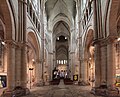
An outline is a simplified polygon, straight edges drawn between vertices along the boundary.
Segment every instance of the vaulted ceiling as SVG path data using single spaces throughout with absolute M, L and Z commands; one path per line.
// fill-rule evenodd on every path
M 45 5 L 47 16 L 48 21 L 49 19 L 53 19 L 58 16 L 61 16 L 66 17 L 70 20 L 74 19 L 76 12 L 76 4 L 74 0 L 47 0 L 45 4 Z
M 74 26 L 74 22 L 76 14 L 76 1 L 74 0 L 46 0 L 45 4 L 45 8 L 48 24 L 48 30 L 51 30 L 53 33 L 53 40 L 56 41 L 54 45 L 56 50 L 56 58 L 60 60 L 61 59 L 67 59 L 68 52 L 69 46 L 68 48 L 70 36 L 71 34 L 70 35 L 70 30 L 72 26 L 73 24 Z M 59 38 L 59 40 L 55 40 L 58 38 Z M 67 37 L 67 40 L 64 38 Z

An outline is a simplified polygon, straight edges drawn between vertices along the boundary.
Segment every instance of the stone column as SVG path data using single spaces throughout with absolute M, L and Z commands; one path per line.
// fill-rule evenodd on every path
M 53 77 L 52 73 L 53 74 L 52 72 L 54 68 L 53 65 L 53 53 L 50 53 L 50 79 L 51 81 Z
M 75 55 L 74 57 L 74 52 L 72 52 L 70 53 L 71 59 L 71 70 L 70 74 L 71 76 L 71 80 L 73 80 L 73 76 L 75 72 L 75 66 L 74 59 Z
M 22 70 L 21 65 L 21 43 L 18 43 L 17 47 L 16 48 L 16 52 L 15 59 L 16 57 L 15 61 L 16 65 L 15 68 L 16 72 L 15 70 L 16 73 L 16 77 L 15 75 L 16 81 L 16 86 L 21 86 L 21 68 Z
M 48 58 L 47 56 L 48 60 L 47 62 L 49 63 L 47 63 L 48 67 L 48 73 L 49 79 L 48 79 L 50 82 L 51 78 L 51 55 L 49 51 L 48 54 Z
M 107 86 L 112 86 L 115 82 L 115 66 L 116 68 L 115 63 L 115 47 L 113 41 L 114 40 L 110 40 L 107 45 Z
M 101 84 L 105 82 L 106 84 L 107 76 L 107 46 L 105 41 L 104 41 L 102 42 L 101 43 L 101 47 L 100 45 L 101 49 L 100 47 L 101 51 L 100 49 L 101 55 Z
M 40 73 L 39 71 L 40 80 L 39 78 L 40 82 L 38 84 L 41 86 L 43 86 L 43 78 L 42 80 L 43 76 L 43 68 L 42 63 L 42 59 L 40 59 Z
M 83 75 L 83 80 L 85 83 L 86 85 L 88 82 L 88 65 L 87 67 L 88 63 L 88 60 L 86 59 L 84 59 L 84 65 L 83 66 L 84 70 L 83 68 L 84 72 L 83 70 L 84 77 Z
M 80 81 L 80 85 L 87 85 L 88 83 L 88 74 L 87 69 L 88 71 L 87 67 L 88 69 L 87 64 L 87 59 L 82 59 L 81 62 L 81 69 L 80 73 L 81 71 Z
M 69 51 L 67 51 L 67 64 L 66 62 L 67 68 L 67 75 L 68 73 L 67 77 L 69 77 L 69 64 L 70 66 L 69 61 Z
M 100 79 L 101 73 L 101 68 L 100 64 L 101 66 L 100 57 L 100 47 L 99 38 L 101 37 L 100 32 L 101 34 L 101 27 L 99 26 L 101 26 L 100 22 L 101 24 L 99 16 L 100 14 L 99 3 L 101 3 L 97 1 L 99 0 L 93 0 L 93 6 L 94 10 L 93 8 L 94 12 L 93 10 L 94 14 L 94 40 L 95 54 L 95 87 L 99 87 L 100 85 L 101 77 Z
M 8 90 L 10 90 L 14 89 L 15 85 L 15 44 L 12 40 L 8 40 L 7 43 L 7 86 Z
M 22 0 L 24 1 L 22 3 L 21 1 L 23 9 L 22 14 L 23 12 L 23 17 L 21 18 L 24 18 L 20 21 L 23 23 L 22 28 L 22 43 L 23 41 L 21 52 L 21 59 L 22 57 L 21 62 L 22 60 L 21 65 L 21 86 L 24 88 L 26 88 L 27 82 L 27 46 L 26 41 L 27 43 L 27 37 L 26 24 L 27 18 L 26 20 L 27 16 L 27 9 L 26 0 Z
M 53 52 L 53 66 L 55 69 L 56 65 L 56 54 L 54 50 Z
M 41 75 L 39 74 L 41 74 L 40 63 L 40 59 L 38 59 L 36 60 L 35 73 L 35 85 L 39 86 L 40 84 Z
M 81 2 L 82 1 L 78 0 L 76 6 L 77 4 L 76 10 L 77 8 L 78 18 L 77 16 L 78 22 L 77 21 L 78 27 L 78 37 L 77 35 L 78 39 L 77 37 L 78 43 L 78 52 L 77 50 L 78 56 L 77 62 L 78 66 L 78 81 L 80 81 L 80 76 L 81 78 L 80 74 L 81 70 L 81 59 L 80 61 L 81 57 L 80 59 L 81 55 L 80 53 L 81 51 L 81 47 L 80 49 L 81 45 L 81 31 L 82 33 L 81 25 L 82 27 L 81 22 L 81 17 L 80 19 L 81 15 Z
M 21 61 L 22 59 L 21 66 L 21 86 L 24 88 L 26 88 L 27 82 L 27 47 L 25 43 L 24 43 L 22 48 L 21 57 L 22 58 Z
M 41 22 L 42 20 L 41 25 L 41 32 L 40 30 L 41 34 L 41 38 L 42 36 L 41 41 L 41 74 L 42 72 L 41 77 L 41 82 L 40 82 L 43 87 L 44 83 L 44 29 L 43 16 L 43 10 L 41 10 L 42 13 L 41 18 Z
M 82 48 L 82 39 L 83 38 L 79 37 L 79 82 L 82 78 L 82 74 L 81 76 L 82 70 L 81 66 L 82 68 L 82 60 L 83 62 L 82 57 L 82 53 L 83 55 Z M 80 32 L 79 33 L 80 35 Z
M 95 44 L 95 87 L 99 87 L 101 82 L 101 77 L 100 79 L 101 73 L 101 68 L 100 64 L 101 66 L 100 55 L 100 45 L 99 44 Z
M 42 52 L 41 57 L 41 74 L 42 72 L 41 77 L 41 85 L 45 84 L 44 83 L 44 39 L 42 39 L 41 50 L 41 54 Z M 42 33 L 43 33 L 43 32 L 42 31 Z
M 4 72 L 7 73 L 7 50 L 6 46 L 4 46 L 4 50 L 3 55 L 4 59 L 3 57 L 4 61 L 3 63 L 5 64 L 3 64 L 4 66 Z

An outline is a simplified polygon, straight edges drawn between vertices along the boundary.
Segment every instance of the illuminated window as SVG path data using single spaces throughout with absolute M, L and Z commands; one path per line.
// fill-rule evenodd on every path
M 57 64 L 59 64 L 59 60 L 57 60 Z
M 83 0 L 83 8 L 85 8 L 86 0 Z
M 61 64 L 63 64 L 63 60 L 61 60 Z
M 38 10 L 38 0 L 32 0 L 33 2 L 33 4 L 36 10 Z
M 64 64 L 66 64 L 66 60 L 64 60 Z
M 61 64 L 61 61 L 59 59 L 59 64 Z
M 66 63 L 67 65 L 67 61 L 66 59 Z

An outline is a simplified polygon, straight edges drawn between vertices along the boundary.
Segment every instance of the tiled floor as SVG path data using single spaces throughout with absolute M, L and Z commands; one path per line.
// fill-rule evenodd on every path
M 64 85 L 63 81 L 61 80 L 59 85 L 44 86 L 42 87 L 36 87 L 32 89 L 31 88 L 31 92 L 30 95 L 24 96 L 25 97 L 97 97 L 99 96 L 95 96 L 90 93 L 90 87 L 89 86 L 85 86 L 71 85 Z

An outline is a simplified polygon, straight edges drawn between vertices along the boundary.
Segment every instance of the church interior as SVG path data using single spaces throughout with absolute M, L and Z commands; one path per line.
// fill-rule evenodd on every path
M 0 0 L 0 65 L 0 97 L 89 97 L 120 97 L 120 0 Z

